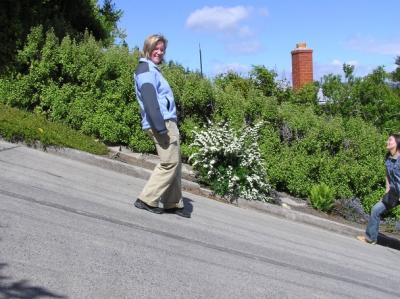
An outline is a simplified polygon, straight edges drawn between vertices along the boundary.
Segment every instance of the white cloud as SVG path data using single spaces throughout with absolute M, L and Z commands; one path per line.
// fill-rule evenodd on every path
M 232 7 L 226 7 L 218 6 L 212 7 L 206 6 L 191 13 L 186 21 L 186 25 L 188 28 L 200 30 L 217 30 L 219 31 L 240 30 L 239 23 L 243 20 L 249 17 L 252 10 L 251 7 L 238 6 Z
M 346 42 L 347 47 L 358 51 L 370 53 L 375 53 L 383 55 L 400 55 L 400 39 L 395 39 L 383 41 L 379 41 L 371 37 L 367 38 L 359 37 L 354 38 L 350 39 Z
M 212 7 L 208 6 L 193 11 L 186 20 L 186 27 L 192 30 L 207 32 L 215 36 L 217 40 L 223 43 L 225 50 L 231 54 L 253 54 L 263 49 L 260 38 L 261 34 L 257 33 L 260 29 L 254 30 L 257 18 L 265 17 L 269 14 L 266 8 L 256 8 L 244 5 L 231 7 L 215 6 Z
M 343 63 L 339 60 L 338 59 L 334 59 L 331 63 L 331 65 L 336 66 L 342 66 Z
M 214 65 L 213 70 L 214 75 L 216 75 L 229 72 L 230 71 L 237 72 L 235 73 L 247 75 L 246 74 L 252 69 L 252 67 L 248 65 L 244 65 L 239 63 L 231 63 L 221 64 L 219 63 Z

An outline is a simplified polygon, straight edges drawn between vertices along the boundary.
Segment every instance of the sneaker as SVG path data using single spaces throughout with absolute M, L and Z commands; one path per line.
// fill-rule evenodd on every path
M 139 199 L 137 199 L 134 204 L 135 207 L 141 209 L 143 209 L 150 212 L 157 214 L 162 214 L 164 210 L 158 207 L 153 207 L 147 204 L 141 200 Z
M 185 208 L 171 208 L 169 209 L 164 209 L 164 212 L 178 215 L 179 216 L 186 218 L 191 218 L 191 214 L 188 212 L 183 209 Z
M 366 243 L 374 245 L 378 242 L 370 240 L 364 236 L 357 236 L 357 239 Z

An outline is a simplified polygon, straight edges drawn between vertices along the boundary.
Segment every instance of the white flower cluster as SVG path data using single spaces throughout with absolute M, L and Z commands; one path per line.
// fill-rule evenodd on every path
M 200 179 L 204 182 L 208 183 L 212 186 L 220 186 L 219 191 L 224 196 L 231 200 L 241 197 L 250 200 L 258 200 L 266 202 L 270 200 L 269 193 L 271 188 L 267 181 L 267 176 L 266 172 L 258 145 L 259 131 L 263 123 L 259 123 L 252 127 L 246 127 L 240 131 L 240 136 L 230 127 L 228 123 L 224 124 L 220 123 L 216 125 L 211 125 L 207 128 L 199 132 L 194 132 L 194 141 L 191 145 L 197 150 L 189 159 L 195 169 L 199 171 Z

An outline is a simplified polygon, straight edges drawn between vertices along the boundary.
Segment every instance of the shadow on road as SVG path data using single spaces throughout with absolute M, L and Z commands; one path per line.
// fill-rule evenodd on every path
M 54 298 L 68 298 L 65 296 L 57 295 L 42 287 L 34 286 L 30 285 L 29 281 L 25 280 L 13 281 L 11 277 L 5 276 L 3 274 L 3 269 L 9 265 L 5 263 L 0 263 L 0 298 L 36 299 L 45 297 Z
M 379 233 L 378 238 L 378 242 L 376 243 L 382 246 L 389 247 L 398 250 L 400 250 L 400 240 L 387 236 L 381 233 Z
M 191 214 L 192 214 L 193 210 L 192 200 L 188 198 L 184 197 L 183 196 L 184 210 L 186 211 Z

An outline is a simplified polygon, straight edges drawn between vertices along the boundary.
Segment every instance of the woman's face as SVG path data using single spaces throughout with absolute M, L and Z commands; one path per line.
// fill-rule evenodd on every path
M 159 41 L 156 45 L 156 46 L 152 51 L 150 56 L 150 60 L 155 64 L 157 65 L 161 63 L 163 60 L 163 59 L 165 52 L 165 46 L 163 42 L 161 41 Z
M 397 146 L 395 138 L 392 136 L 390 136 L 387 141 L 387 147 L 386 147 L 388 151 L 393 152 L 395 152 L 397 150 Z

